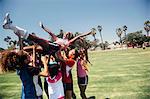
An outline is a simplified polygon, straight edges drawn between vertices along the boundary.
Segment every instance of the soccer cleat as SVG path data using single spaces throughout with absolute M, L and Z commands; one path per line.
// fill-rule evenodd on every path
M 5 29 L 9 29 L 9 25 L 12 24 L 12 21 L 10 20 L 9 13 L 6 13 L 3 24 L 3 28 Z

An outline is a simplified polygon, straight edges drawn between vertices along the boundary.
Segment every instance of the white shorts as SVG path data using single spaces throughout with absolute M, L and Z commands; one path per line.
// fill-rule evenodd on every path
M 35 86 L 36 94 L 38 96 L 42 96 L 43 94 L 43 92 L 41 86 L 39 84 L 38 80 L 39 76 L 38 75 L 34 75 L 33 78 L 33 82 Z

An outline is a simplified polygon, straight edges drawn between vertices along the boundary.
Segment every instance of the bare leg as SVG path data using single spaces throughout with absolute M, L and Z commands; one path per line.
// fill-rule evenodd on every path
M 46 31 L 48 34 L 49 32 L 50 37 L 51 36 L 54 41 L 55 41 L 59 38 L 47 28 L 40 22 L 40 27 Z
M 72 93 L 72 98 L 75 99 L 76 99 L 76 96 L 73 90 Z
M 82 99 L 87 99 L 85 92 L 87 86 L 85 85 L 79 85 L 80 93 L 80 97 L 81 95 Z
M 64 99 L 71 99 L 72 97 L 72 90 L 67 90 L 66 93 L 66 98 Z

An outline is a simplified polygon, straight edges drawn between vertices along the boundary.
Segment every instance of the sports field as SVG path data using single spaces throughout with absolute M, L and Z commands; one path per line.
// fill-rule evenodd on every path
M 90 96 L 94 96 L 98 99 L 104 99 L 108 97 L 111 99 L 150 99 L 150 48 L 146 48 L 145 50 L 141 49 L 132 49 L 124 50 L 104 51 L 93 51 L 89 53 L 89 56 L 91 61 L 93 65 L 91 67 L 90 65 L 89 80 L 89 84 L 86 92 L 88 97 Z M 0 99 L 19 99 L 21 94 L 21 83 L 18 76 L 14 73 L 9 73 L 7 74 L 1 74 L 0 77 Z M 81 99 L 79 94 L 79 90 L 76 82 L 76 70 L 75 65 L 73 70 L 74 82 L 74 88 L 77 98 L 77 99 Z

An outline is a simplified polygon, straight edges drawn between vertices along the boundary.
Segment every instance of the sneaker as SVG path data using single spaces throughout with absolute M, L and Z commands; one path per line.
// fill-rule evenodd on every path
M 9 13 L 6 13 L 3 24 L 3 28 L 5 29 L 9 29 L 9 25 L 12 24 L 12 21 L 10 20 Z

